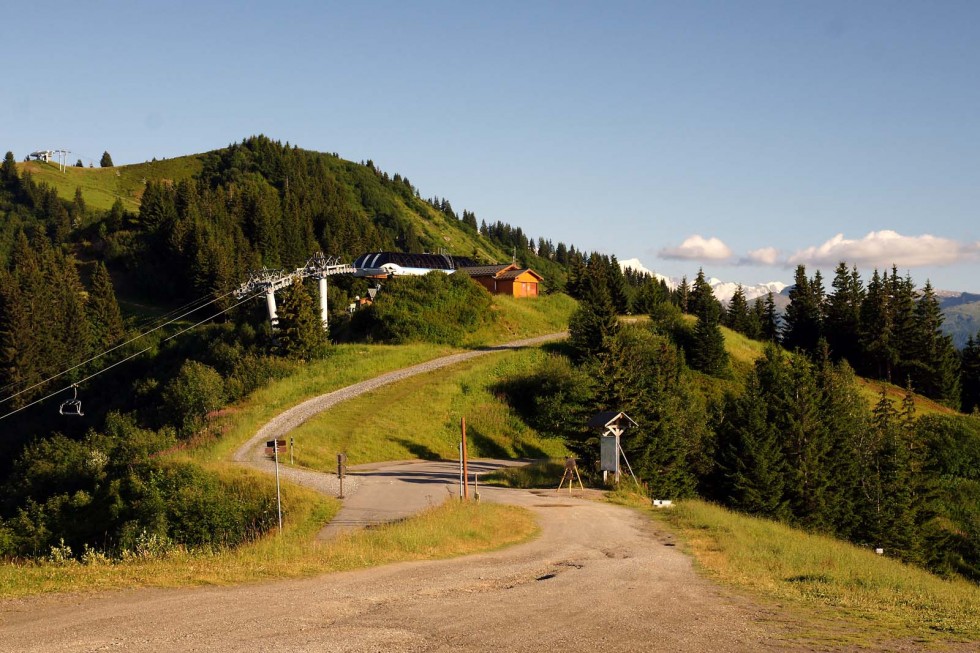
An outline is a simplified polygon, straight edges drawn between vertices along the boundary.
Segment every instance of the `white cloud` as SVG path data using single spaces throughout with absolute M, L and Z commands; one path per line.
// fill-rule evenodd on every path
M 799 250 L 786 261 L 791 265 L 804 264 L 831 267 L 842 261 L 862 267 L 886 268 L 894 264 L 902 268 L 947 265 L 968 260 L 976 260 L 980 254 L 980 243 L 961 243 L 948 239 L 925 234 L 918 236 L 904 236 L 892 230 L 882 230 L 868 234 L 860 240 L 850 240 L 839 234 L 819 246 Z
M 779 251 L 773 247 L 765 247 L 754 250 L 750 250 L 747 254 L 746 258 L 742 260 L 743 263 L 748 264 L 775 265 L 779 260 Z
M 669 259 L 702 260 L 724 260 L 730 258 L 732 254 L 731 249 L 720 239 L 713 237 L 706 239 L 699 235 L 695 234 L 684 240 L 680 246 L 661 249 L 658 255 L 662 258 Z

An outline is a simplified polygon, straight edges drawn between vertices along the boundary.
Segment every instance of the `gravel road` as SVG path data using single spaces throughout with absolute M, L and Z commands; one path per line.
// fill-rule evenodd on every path
M 535 492 L 484 488 L 482 499 L 522 505 L 533 511 L 543 530 L 539 539 L 502 551 L 443 561 L 400 564 L 304 579 L 241 586 L 182 589 L 148 589 L 92 595 L 48 596 L 0 603 L 0 651 L 36 652 L 59 651 L 444 651 L 503 652 L 544 651 L 756 651 L 786 646 L 772 634 L 779 630 L 756 607 L 724 593 L 694 573 L 689 559 L 675 548 L 669 537 L 657 532 L 647 519 L 625 508 L 575 498 L 552 490 Z M 386 471 L 396 473 L 405 465 L 393 465 Z
M 407 563 L 312 578 L 229 587 L 137 590 L 96 594 L 67 594 L 0 601 L 0 652 L 95 651 L 467 651 L 482 652 L 559 650 L 570 651 L 752 651 L 790 648 L 781 634 L 785 628 L 747 601 L 731 596 L 694 574 L 690 560 L 646 519 L 629 510 L 552 491 L 529 491 L 481 488 L 482 499 L 520 505 L 533 511 L 543 530 L 540 537 L 529 543 L 490 553 L 443 561 Z M 452 462 L 372 464 L 351 479 L 358 485 L 334 529 L 401 517 L 454 492 L 456 469 Z M 270 470 L 261 450 L 265 440 L 282 436 L 313 415 L 362 392 L 496 350 L 491 349 L 450 356 L 402 370 L 304 402 L 269 422 L 233 456 L 237 461 Z M 283 466 L 280 472 L 298 482 L 335 494 L 335 477 Z M 502 461 L 474 461 L 475 468 L 489 469 Z M 541 342 L 536 339 L 504 346 L 510 348 Z

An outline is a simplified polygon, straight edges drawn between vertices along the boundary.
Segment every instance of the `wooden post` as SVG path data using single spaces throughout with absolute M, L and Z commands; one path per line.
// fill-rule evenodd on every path
M 461 421 L 462 441 L 462 458 L 464 483 L 463 488 L 463 498 L 467 499 L 469 494 L 468 491 L 468 482 L 464 482 L 468 477 L 467 443 L 466 430 L 466 426 L 465 417 L 462 417 Z

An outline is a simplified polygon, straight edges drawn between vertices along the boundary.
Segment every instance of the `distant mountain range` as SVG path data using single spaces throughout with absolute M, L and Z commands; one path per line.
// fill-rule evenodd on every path
M 970 334 L 976 336 L 980 329 L 980 294 L 958 291 L 936 290 L 945 319 L 942 330 L 952 336 L 956 348 L 963 349 Z M 755 285 L 742 285 L 747 300 L 751 302 L 758 297 L 765 297 L 769 291 L 773 292 L 776 306 L 781 313 L 789 303 L 789 292 L 793 287 L 778 280 Z M 668 277 L 646 268 L 638 258 L 620 261 L 620 267 L 647 273 L 664 282 L 672 290 L 681 284 L 681 279 Z M 716 297 L 725 305 L 729 302 L 739 284 L 735 282 L 722 281 L 711 277 L 708 281 L 712 288 Z M 688 278 L 688 283 L 692 282 L 694 278 Z

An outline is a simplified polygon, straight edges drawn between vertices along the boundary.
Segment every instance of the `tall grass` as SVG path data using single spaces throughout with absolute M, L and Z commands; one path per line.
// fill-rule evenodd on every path
M 805 611 L 816 619 L 843 619 L 851 628 L 849 633 L 834 632 L 855 644 L 867 643 L 870 638 L 909 638 L 926 642 L 949 640 L 980 641 L 980 587 L 965 581 L 946 581 L 924 571 L 830 537 L 811 534 L 775 522 L 744 516 L 701 501 L 685 501 L 666 511 L 648 511 L 657 519 L 663 521 L 680 534 L 701 568 L 713 579 Z
M 95 560 L 91 564 L 43 562 L 23 564 L 9 563 L 0 564 L 0 599 L 66 591 L 98 591 L 149 586 L 172 587 L 223 585 L 272 579 L 304 577 L 404 561 L 445 558 L 492 550 L 525 541 L 537 533 L 538 529 L 529 510 L 511 506 L 452 501 L 405 521 L 349 533 L 321 543 L 313 538 L 319 529 L 336 512 L 339 502 L 300 487 L 286 485 L 284 498 L 290 514 L 282 535 L 274 533 L 241 548 L 213 553 L 176 549 L 163 554 L 130 556 L 120 561 L 111 562 Z
M 457 457 L 461 417 L 467 420 L 468 450 L 470 457 L 557 457 L 565 454 L 563 443 L 540 436 L 523 422 L 496 392 L 495 386 L 503 378 L 526 375 L 536 368 L 545 354 L 534 348 L 494 354 L 399 382 L 343 403 L 307 422 L 292 432 L 296 444 L 294 453 L 297 463 L 315 469 L 333 469 L 337 452 L 347 452 L 349 464 L 413 458 L 448 459 Z

